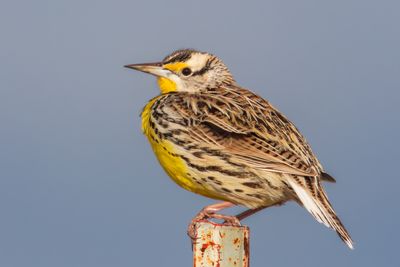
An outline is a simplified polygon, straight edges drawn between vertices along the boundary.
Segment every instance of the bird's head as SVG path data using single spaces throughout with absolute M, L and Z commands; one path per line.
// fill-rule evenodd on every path
M 194 92 L 198 92 L 216 88 L 224 84 L 228 85 L 234 83 L 234 80 L 230 72 L 224 63 L 217 57 L 211 54 L 194 50 L 185 49 L 183 50 L 178 50 L 165 57 L 161 62 L 125 65 L 125 67 L 141 71 L 157 76 L 161 92 L 166 93 L 177 91 Z

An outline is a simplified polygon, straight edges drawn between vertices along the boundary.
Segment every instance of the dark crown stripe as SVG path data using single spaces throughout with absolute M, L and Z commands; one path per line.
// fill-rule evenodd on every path
M 194 50 L 187 49 L 183 50 L 179 50 L 174 52 L 170 55 L 165 58 L 164 57 L 163 64 L 167 64 L 175 62 L 184 62 L 190 59 L 192 54 L 197 51 Z

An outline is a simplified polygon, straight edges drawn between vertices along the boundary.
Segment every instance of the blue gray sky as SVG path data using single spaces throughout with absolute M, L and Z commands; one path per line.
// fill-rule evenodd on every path
M 139 114 L 145 103 L 158 93 L 155 78 L 123 68 L 124 64 L 159 60 L 177 48 L 194 48 L 211 52 L 221 57 L 230 68 L 239 83 L 271 101 L 301 129 L 326 169 L 339 182 L 326 185 L 331 201 L 356 242 L 354 251 L 350 251 L 333 232 L 316 222 L 305 210 L 293 203 L 264 211 L 244 221 L 251 229 L 251 266 L 399 266 L 398 253 L 400 214 L 397 206 L 400 182 L 398 171 L 400 124 L 399 117 L 400 89 L 400 5 L 398 1 L 207 1 L 95 1 L 91 0 L 49 1 L 3 0 L 0 9 L 0 266 L 9 267 L 191 266 L 191 253 L 186 231 L 187 224 L 200 208 L 212 201 L 180 189 L 164 174 L 140 130 Z

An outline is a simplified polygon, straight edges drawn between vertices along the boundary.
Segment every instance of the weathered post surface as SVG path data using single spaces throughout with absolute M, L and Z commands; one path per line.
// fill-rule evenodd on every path
M 246 226 L 227 226 L 211 222 L 205 221 L 196 224 L 196 233 L 197 241 L 193 249 L 193 257 L 194 267 L 249 267 L 249 228 Z

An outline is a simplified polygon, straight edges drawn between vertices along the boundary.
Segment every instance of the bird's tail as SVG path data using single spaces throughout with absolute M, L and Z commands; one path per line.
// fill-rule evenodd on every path
M 289 183 L 292 188 L 296 194 L 298 198 L 303 205 L 313 216 L 318 222 L 322 223 L 328 227 L 333 228 L 350 249 L 353 249 L 353 242 L 349 234 L 340 220 L 333 209 L 321 184 L 317 183 L 315 185 L 310 183 L 305 182 L 304 186 L 299 179 L 289 179 Z

